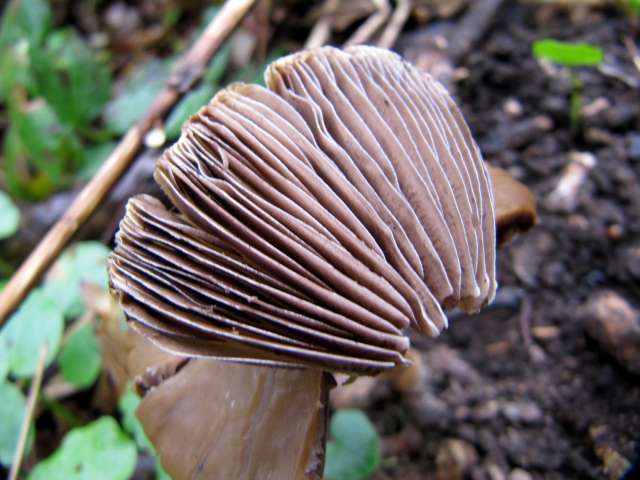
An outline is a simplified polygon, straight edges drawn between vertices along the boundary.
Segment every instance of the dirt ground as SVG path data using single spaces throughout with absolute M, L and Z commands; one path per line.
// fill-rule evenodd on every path
M 583 11 L 570 14 L 556 8 L 536 8 L 508 1 L 451 75 L 453 88 L 488 162 L 505 168 L 535 191 L 539 204 L 539 221 L 532 231 L 503 248 L 499 256 L 499 279 L 501 290 L 495 306 L 475 317 L 454 316 L 449 331 L 436 340 L 414 340 L 425 362 L 425 379 L 414 392 L 401 394 L 387 384 L 377 385 L 369 397 L 368 412 L 384 436 L 383 446 L 388 460 L 376 479 L 459 478 L 487 479 L 568 478 L 618 478 L 637 459 L 640 442 L 640 392 L 637 302 L 640 282 L 640 75 L 633 67 L 621 39 L 630 35 L 629 22 L 616 11 Z M 558 71 L 545 70 L 531 55 L 531 42 L 545 37 L 593 43 L 603 48 L 610 68 L 582 70 L 584 115 L 580 131 L 572 134 L 568 120 L 568 80 Z M 420 41 L 429 42 L 427 36 L 410 32 L 404 42 L 407 56 L 421 56 Z M 585 173 L 572 194 L 553 193 L 562 177 Z M 620 319 L 621 331 L 607 333 L 600 327 L 613 316 Z

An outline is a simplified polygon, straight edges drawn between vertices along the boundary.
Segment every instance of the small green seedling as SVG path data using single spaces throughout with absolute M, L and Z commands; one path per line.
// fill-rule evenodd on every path
M 329 428 L 331 439 L 327 444 L 325 472 L 325 480 L 366 480 L 376 472 L 380 464 L 380 441 L 377 431 L 363 411 L 352 409 L 346 409 L 336 412 L 332 417 Z
M 640 0 L 623 0 L 622 3 L 622 7 L 635 19 L 640 16 Z
M 568 68 L 571 83 L 570 106 L 570 123 L 572 131 L 576 132 L 578 128 L 580 120 L 580 113 L 582 105 L 582 95 L 583 83 L 577 71 L 577 67 L 588 67 L 597 66 L 601 64 L 604 58 L 603 51 L 599 48 L 590 44 L 584 43 L 574 43 L 557 41 L 552 39 L 545 39 L 534 42 L 532 49 L 536 58 L 540 59 L 544 59 Z

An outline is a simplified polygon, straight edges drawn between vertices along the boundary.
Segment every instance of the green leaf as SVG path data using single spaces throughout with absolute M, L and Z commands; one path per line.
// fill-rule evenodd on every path
M 78 243 L 67 249 L 55 263 L 48 274 L 42 287 L 44 294 L 54 301 L 65 317 L 70 318 L 80 315 L 86 308 L 81 288 L 82 283 L 90 283 L 106 289 L 108 281 L 106 267 L 106 260 L 109 254 L 109 249 L 102 243 L 95 241 L 87 241 Z
M 153 451 L 153 447 L 146 435 L 140 422 L 135 414 L 140 402 L 140 398 L 129 384 L 119 401 L 119 407 L 122 417 L 122 423 L 125 430 L 132 435 L 140 449 L 149 451 Z
M 66 131 L 53 110 L 43 103 L 35 104 L 28 111 L 12 110 L 10 114 L 11 125 L 15 127 L 19 139 L 26 148 L 29 155 L 29 160 L 41 171 L 51 178 L 53 182 L 59 182 L 64 170 L 64 159 L 59 155 L 65 148 L 65 141 Z
M 133 436 L 139 449 L 150 452 L 155 457 L 157 480 L 171 480 L 169 476 L 164 470 L 161 465 L 157 454 L 152 444 L 145 433 L 141 423 L 135 414 L 140 402 L 140 398 L 135 392 L 129 383 L 119 402 L 119 407 L 122 417 L 122 423 L 125 430 Z
M 37 465 L 28 477 L 28 480 L 128 480 L 135 469 L 137 456 L 134 442 L 120 428 L 114 418 L 105 416 L 85 426 L 73 429 L 65 436 L 61 445 L 52 455 Z
M 176 106 L 171 112 L 166 122 L 165 131 L 167 138 L 171 140 L 178 138 L 183 124 L 188 118 L 194 114 L 203 106 L 207 104 L 215 92 L 215 88 L 211 85 L 207 84 L 203 84 L 196 89 L 188 93 Z
M 5 182 L 7 189 L 13 196 L 24 199 L 30 197 L 25 184 L 29 180 L 23 178 L 20 166 L 27 162 L 28 154 L 25 147 L 21 141 L 16 128 L 10 125 L 5 133 L 3 145 Z
M 604 55 L 602 49 L 587 43 L 576 43 L 562 42 L 550 39 L 545 39 L 534 42 L 533 47 L 533 52 L 536 57 L 540 59 L 545 59 L 561 65 L 570 67 L 587 66 L 595 66 L 603 63 Z
M 4 381 L 9 373 L 10 363 L 11 358 L 10 355 L 10 351 L 7 349 L 2 347 L 2 341 L 0 338 L 0 382 Z
M 0 219 L 0 240 L 5 239 L 13 235 L 18 229 L 20 218 L 20 213 L 17 207 L 6 193 L 0 190 L 0 212 L 2 212 Z
M 116 133 L 123 134 L 147 111 L 155 97 L 162 88 L 169 74 L 172 60 L 162 61 L 155 59 L 148 62 L 136 71 L 126 83 L 120 95 L 108 103 L 104 112 L 104 116 L 107 127 Z
M 214 57 L 211 61 L 208 68 L 203 77 L 204 82 L 208 83 L 216 87 L 220 82 L 226 71 L 229 61 L 231 49 L 230 43 L 226 43 Z
M 23 85 L 27 87 L 31 85 L 31 78 L 29 69 L 28 48 L 28 41 L 23 38 L 19 38 L 13 43 L 0 48 L 0 72 L 3 72 L 0 76 L 0 99 L 4 99 L 8 103 L 14 88 L 17 85 Z
M 8 179 L 7 185 L 12 193 L 36 199 L 40 199 L 49 195 L 54 189 L 65 186 L 65 173 L 73 170 L 84 162 L 84 152 L 82 146 L 72 130 L 61 122 L 54 111 L 45 102 L 33 102 L 25 112 L 12 107 L 8 113 L 11 125 L 4 142 L 5 168 Z M 35 174 L 27 173 L 35 170 Z
M 104 105 L 111 95 L 111 78 L 110 73 L 99 53 L 89 48 L 77 33 L 71 29 L 53 32 L 48 38 L 44 49 L 34 46 L 29 50 L 34 81 L 35 95 L 44 97 L 63 122 L 77 128 L 86 127 L 102 110 Z
M 20 431 L 25 411 L 26 404 L 26 400 L 20 389 L 19 389 L 12 383 L 0 381 L 0 425 L 3 425 L 0 429 L 0 463 L 6 466 L 10 465 L 12 462 Z M 33 442 L 34 431 L 33 426 L 31 426 L 24 454 L 28 453 Z
M 331 419 L 330 428 L 331 439 L 327 445 L 325 475 L 325 480 L 364 480 L 370 477 L 377 469 L 380 463 L 380 447 L 378 435 L 374 427 L 362 411 L 345 409 L 336 412 Z
M 30 45 L 39 45 L 52 24 L 51 13 L 47 0 L 14 0 L 6 6 L 0 25 L 0 80 L 0 99 L 9 98 L 14 86 L 18 84 L 26 86 L 30 85 L 28 50 Z
M 99 343 L 91 324 L 86 324 L 73 333 L 63 348 L 59 356 L 58 360 L 63 378 L 68 382 L 79 387 L 85 388 L 91 386 L 97 378 L 101 370 L 101 351 Z
M 26 37 L 32 44 L 36 44 L 40 43 L 51 26 L 52 22 L 52 14 L 47 0 L 13 0 L 6 8 L 0 26 L 0 47 L 14 43 L 21 37 Z
M 628 8 L 636 15 L 640 15 L 640 0 L 628 0 L 627 3 Z
M 62 337 L 64 323 L 62 313 L 54 302 L 44 295 L 40 289 L 36 289 L 28 297 L 15 314 L 11 316 L 7 324 L 0 332 L 0 363 L 5 363 L 5 369 L 17 377 L 31 377 L 35 372 L 41 346 L 46 343 L 48 347 L 46 364 L 50 363 L 55 356 Z M 4 369 L 0 365 L 0 370 Z
M 178 6 L 172 6 L 174 7 L 169 7 L 163 15 L 161 23 L 166 28 L 174 26 L 179 20 L 182 15 L 182 9 Z

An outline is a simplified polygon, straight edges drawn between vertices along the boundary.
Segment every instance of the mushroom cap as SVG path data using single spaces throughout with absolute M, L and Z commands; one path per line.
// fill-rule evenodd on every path
M 537 220 L 537 214 L 535 197 L 529 189 L 511 177 L 504 169 L 489 165 L 488 170 L 491 178 L 494 191 L 496 217 L 497 237 L 498 245 L 503 245 L 519 233 L 529 230 Z
M 166 350 L 186 355 L 279 366 L 311 365 L 335 371 L 374 373 L 406 363 L 409 340 L 404 330 L 410 326 L 425 334 L 437 335 L 448 323 L 443 309 L 457 307 L 473 313 L 492 300 L 496 291 L 495 268 L 496 230 L 492 184 L 480 153 L 455 103 L 439 83 L 386 49 L 356 47 L 343 50 L 325 46 L 288 56 L 270 64 L 265 75 L 268 88 L 236 83 L 224 89 L 184 125 L 180 139 L 159 160 L 154 176 L 175 208 L 166 208 L 159 200 L 143 195 L 129 201 L 109 264 L 111 285 L 134 328 Z

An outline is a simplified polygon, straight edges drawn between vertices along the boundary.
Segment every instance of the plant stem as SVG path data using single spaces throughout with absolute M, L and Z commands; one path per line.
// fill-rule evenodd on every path
M 47 397 L 46 389 L 44 390 L 42 400 L 43 406 L 47 408 L 56 419 L 58 423 L 69 429 L 81 426 L 83 423 L 72 411 L 61 402 Z
M 571 90 L 570 101 L 570 127 L 571 131 L 574 136 L 578 133 L 581 125 L 581 112 L 583 101 L 582 95 L 583 83 L 576 69 L 572 68 L 569 69 L 570 75 Z
M 9 477 L 10 480 L 16 480 L 20 469 L 31 422 L 33 415 L 41 384 L 45 366 L 48 348 L 46 342 L 40 349 L 36 371 L 31 384 L 29 393 L 17 444 Z

